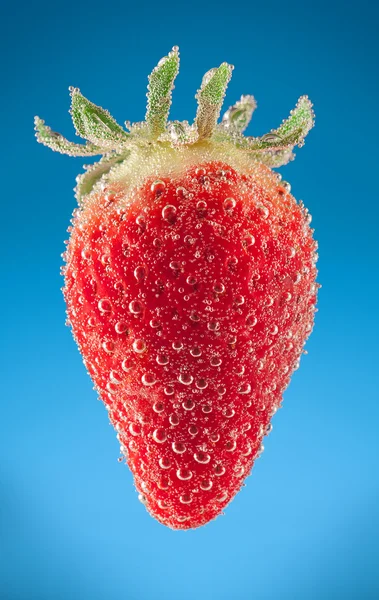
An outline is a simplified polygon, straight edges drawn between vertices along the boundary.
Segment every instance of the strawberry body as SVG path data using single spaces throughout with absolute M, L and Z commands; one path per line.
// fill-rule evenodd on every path
M 180 67 L 177 46 L 159 62 L 149 77 L 146 121 L 122 128 L 107 111 L 86 99 L 77 88 L 71 88 L 71 113 L 77 134 L 86 140 L 85 144 L 72 143 L 35 118 L 37 140 L 53 150 L 73 156 L 103 156 L 77 178 L 76 196 L 80 207 L 74 211 L 64 270 L 68 320 L 86 366 L 113 424 L 142 501 L 155 519 L 174 529 L 198 528 L 218 515 L 237 493 L 263 449 L 262 439 L 271 429 L 270 419 L 281 404 L 282 395 L 299 363 L 305 341 L 312 330 L 316 298 L 316 248 L 308 212 L 290 193 L 290 186 L 271 170 L 293 160 L 293 147 L 301 146 L 315 119 L 311 102 L 303 95 L 287 120 L 268 134 L 256 138 L 243 135 L 256 106 L 253 96 L 244 96 L 224 113 L 221 123 L 217 122 L 233 67 L 225 63 L 207 72 L 197 93 L 198 110 L 193 124 L 168 120 L 173 83 Z
M 148 181 L 125 196 L 122 189 L 104 189 L 75 219 L 68 250 L 65 293 L 69 319 L 84 360 L 118 433 L 121 448 L 134 475 L 136 487 L 152 515 L 171 528 L 196 528 L 218 515 L 238 491 L 260 451 L 263 436 L 269 431 L 271 418 L 280 402 L 313 324 L 315 297 L 314 242 L 307 221 L 307 214 L 268 169 L 241 176 L 228 164 L 206 163 L 190 168 L 179 176 Z

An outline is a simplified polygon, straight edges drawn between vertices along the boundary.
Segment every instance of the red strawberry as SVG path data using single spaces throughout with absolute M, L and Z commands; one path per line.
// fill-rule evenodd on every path
M 150 75 L 146 122 L 129 127 L 127 134 L 107 112 L 86 100 L 77 89 L 72 89 L 72 114 L 77 133 L 88 140 L 86 145 L 72 144 L 36 119 L 37 139 L 53 149 L 73 155 L 105 154 L 103 158 L 78 179 L 77 193 L 80 208 L 75 211 L 66 258 L 64 291 L 70 324 L 87 368 L 108 411 L 143 502 L 155 518 L 174 529 L 197 528 L 217 516 L 236 494 L 263 448 L 262 439 L 271 429 L 270 419 L 277 410 L 313 325 L 316 297 L 316 248 L 307 211 L 290 195 L 289 185 L 270 169 L 286 163 L 313 124 L 312 104 L 303 96 L 289 118 L 278 129 L 258 139 L 242 136 L 256 105 L 249 95 L 228 110 L 219 126 L 217 121 L 232 68 L 226 63 L 206 74 L 197 96 L 199 107 L 194 125 L 167 122 L 173 82 L 178 70 L 178 52 L 176 47 Z

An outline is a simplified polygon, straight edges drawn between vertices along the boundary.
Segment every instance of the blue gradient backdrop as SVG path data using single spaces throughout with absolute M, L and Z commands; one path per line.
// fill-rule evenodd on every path
M 5 600 L 373 600 L 379 598 L 378 555 L 379 488 L 378 473 L 378 203 L 377 164 L 378 146 L 378 4 L 373 2 L 261 2 L 213 4 L 196 0 L 190 8 L 181 3 L 118 2 L 15 2 L 1 1 L 1 145 L 11 150 L 2 161 L 1 301 L 2 305 L 0 461 L 0 597 Z M 174 95 L 173 118 L 191 119 L 195 112 L 194 94 L 205 71 L 225 60 L 236 66 L 225 104 L 233 103 L 242 93 L 254 93 L 260 105 L 248 132 L 260 135 L 281 122 L 301 94 L 308 93 L 315 105 L 317 124 L 294 162 L 280 171 L 292 184 L 294 194 L 310 208 L 319 245 L 319 313 L 300 370 L 296 372 L 262 456 L 243 490 L 219 519 L 199 530 L 175 533 L 152 520 L 138 501 L 127 466 L 118 464 L 118 443 L 80 359 L 65 320 L 59 271 L 66 230 L 75 202 L 72 189 L 82 161 L 56 155 L 34 142 L 32 119 L 36 113 L 65 135 L 74 136 L 69 116 L 68 85 L 79 86 L 90 99 L 109 108 L 119 121 L 143 119 L 147 73 L 175 43 L 181 47 L 182 67 Z

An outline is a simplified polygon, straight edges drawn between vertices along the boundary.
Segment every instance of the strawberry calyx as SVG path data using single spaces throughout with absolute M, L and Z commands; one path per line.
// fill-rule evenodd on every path
M 311 103 L 307 96 L 302 96 L 288 118 L 276 129 L 260 137 L 243 136 L 256 107 L 254 96 L 244 96 L 225 112 L 220 123 L 218 121 L 227 87 L 232 75 L 233 66 L 225 63 L 207 72 L 196 95 L 198 106 L 194 122 L 168 121 L 174 82 L 179 70 L 179 50 L 175 46 L 166 57 L 162 58 L 149 76 L 147 100 L 147 110 L 144 123 L 126 124 L 127 131 L 117 123 L 108 111 L 86 99 L 78 88 L 70 87 L 71 103 L 70 111 L 77 135 L 87 141 L 83 144 L 71 142 L 47 126 L 41 118 L 35 117 L 36 138 L 39 142 L 55 151 L 72 156 L 88 157 L 102 155 L 100 161 L 85 168 L 86 172 L 77 178 L 76 196 L 79 203 L 100 184 L 107 180 L 111 172 L 127 163 L 166 154 L 172 159 L 174 155 L 181 155 L 183 151 L 192 156 L 203 153 L 210 156 L 215 149 L 225 156 L 230 156 L 245 163 L 261 163 L 271 168 L 282 166 L 294 158 L 293 150 L 295 146 L 301 147 L 307 134 L 314 124 L 314 115 Z

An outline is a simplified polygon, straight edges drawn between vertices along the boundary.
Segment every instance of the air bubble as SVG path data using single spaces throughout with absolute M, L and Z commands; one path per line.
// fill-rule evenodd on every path
M 232 452 L 236 449 L 237 445 L 236 441 L 234 440 L 228 440 L 226 443 L 226 449 L 228 452 Z
M 163 412 L 164 410 L 164 405 L 162 402 L 158 401 L 153 404 L 153 408 L 154 412 L 158 413 L 159 414 Z
M 243 452 L 241 454 L 246 457 L 250 455 L 252 451 L 251 445 L 248 443 L 246 447 L 246 450 Z
M 212 321 L 207 324 L 208 331 L 209 330 L 215 332 L 219 330 L 220 328 L 220 323 L 216 321 Z
M 227 212 L 231 212 L 235 207 L 236 206 L 236 202 L 234 198 L 230 197 L 229 197 L 225 199 L 223 203 L 224 210 Z
M 111 394 L 117 393 L 117 388 L 114 383 L 108 382 L 106 386 L 107 391 Z
M 235 270 L 238 263 L 238 258 L 234 256 L 231 256 L 233 257 L 229 257 L 226 261 L 226 265 L 227 267 L 230 271 L 234 271 Z
M 209 463 L 211 459 L 210 455 L 204 452 L 201 451 L 194 453 L 194 460 L 200 464 L 207 464 Z
M 259 205 L 258 208 L 259 212 L 263 219 L 267 219 L 269 215 L 269 210 L 263 205 Z
M 191 321 L 195 322 L 199 322 L 200 321 L 200 317 L 198 313 L 195 311 L 191 311 L 190 316 Z
M 215 367 L 219 367 L 222 363 L 222 359 L 218 356 L 213 356 L 210 361 L 211 366 Z
M 93 317 L 89 317 L 87 321 L 87 325 L 90 327 L 95 327 L 96 325 L 96 319 Z
M 171 205 L 166 205 L 162 210 L 162 216 L 164 220 L 171 224 L 175 222 L 177 210 L 175 206 Z
M 169 469 L 171 466 L 171 462 L 169 458 L 167 457 L 163 457 L 159 459 L 159 466 L 163 469 Z
M 213 484 L 211 480 L 205 479 L 207 480 L 202 480 L 200 484 L 200 488 L 204 491 L 209 491 L 212 487 Z
M 136 436 L 140 435 L 141 431 L 141 428 L 139 424 L 135 423 L 131 423 L 129 426 L 129 433 L 130 431 L 131 435 Z
M 223 491 L 216 496 L 216 501 L 220 503 L 225 501 L 227 499 L 228 495 L 227 491 Z
M 144 230 L 146 227 L 146 220 L 144 216 L 142 215 L 138 215 L 136 219 L 136 224 L 141 228 L 139 229 Z
M 116 282 L 115 282 L 114 286 L 113 286 L 115 290 L 119 292 L 121 294 L 125 291 L 126 287 L 124 283 L 120 280 Z
M 117 385 L 121 383 L 122 382 L 122 378 L 121 374 L 118 371 L 112 370 L 110 372 L 110 379 L 113 383 Z
M 193 347 L 190 351 L 191 356 L 196 357 L 200 357 L 202 353 L 199 347 L 195 346 L 197 347 Z
M 196 207 L 197 211 L 200 216 L 204 216 L 206 212 L 207 207 L 207 203 L 203 200 L 199 200 L 196 205 Z
M 177 426 L 179 423 L 179 417 L 175 414 L 171 415 L 170 414 L 169 421 L 172 426 Z
M 83 260 L 87 260 L 91 257 L 91 253 L 87 249 L 83 249 L 81 252 L 81 256 Z
M 197 278 L 192 275 L 189 275 L 186 280 L 187 284 L 191 285 L 195 285 L 197 282 Z
M 105 351 L 110 354 L 114 352 L 114 343 L 110 341 L 105 341 L 107 342 L 103 342 L 102 346 Z
M 165 387 L 164 390 L 165 395 L 170 396 L 174 394 L 174 387 L 170 385 L 169 385 Z
M 197 388 L 202 390 L 207 388 L 208 387 L 208 383 L 206 379 L 205 378 L 201 378 L 196 381 L 196 386 Z
M 271 335 L 276 335 L 278 333 L 279 329 L 277 325 L 275 323 L 270 329 L 269 331 Z
M 234 299 L 235 304 L 238 306 L 240 306 L 244 304 L 245 300 L 244 296 L 240 295 L 237 295 Z
M 178 197 L 183 198 L 188 194 L 188 192 L 185 187 L 179 186 L 180 187 L 176 188 L 176 193 Z
M 238 393 L 243 395 L 251 392 L 251 386 L 248 382 L 244 382 L 238 389 Z
M 177 517 L 176 516 L 176 521 L 180 523 L 183 523 L 190 519 L 189 518 L 188 516 L 181 515 Z
M 142 375 L 141 381 L 143 385 L 147 386 L 151 386 L 155 384 L 156 382 L 155 376 L 151 373 L 146 373 Z
M 217 393 L 220 395 L 224 395 L 226 392 L 226 387 L 222 385 L 221 385 L 217 387 Z
M 234 409 L 230 408 L 231 407 L 226 407 L 223 412 L 223 415 L 227 418 L 232 418 L 235 414 L 235 413 Z
M 173 342 L 172 344 L 172 348 L 177 351 L 178 351 L 182 350 L 183 346 L 183 343 L 181 342 Z
M 244 466 L 240 466 L 235 468 L 235 476 L 239 478 L 243 476 L 245 472 L 245 470 Z
M 190 495 L 188 494 L 182 494 L 184 495 L 180 495 L 179 500 L 182 504 L 188 504 L 192 502 L 192 499 Z
M 157 428 L 159 429 L 155 429 L 152 435 L 154 441 L 160 444 L 165 442 L 167 440 L 167 436 L 165 430 L 162 428 Z
M 176 472 L 177 478 L 183 481 L 187 481 L 191 479 L 193 475 L 191 471 L 189 469 L 183 468 L 179 468 Z
M 101 299 L 98 303 L 98 307 L 101 313 L 107 313 L 111 312 L 112 308 L 111 302 L 109 300 L 105 299 Z
M 212 412 L 212 407 L 209 405 L 205 405 L 202 407 L 202 411 L 204 414 L 208 414 Z
M 291 191 L 291 187 L 290 183 L 289 183 L 286 181 L 282 181 L 281 183 L 281 187 L 283 187 L 287 193 L 290 193 Z
M 224 467 L 221 465 L 216 465 L 214 471 L 215 475 L 220 476 L 222 476 L 226 471 L 225 467 Z
M 206 175 L 206 169 L 202 167 L 198 167 L 197 169 L 196 167 L 195 174 L 198 176 L 202 176 Z
M 127 326 L 125 322 L 121 321 L 120 321 L 116 323 L 115 328 L 116 333 L 121 334 L 125 333 L 127 330 Z
M 216 433 L 210 435 L 210 441 L 213 443 L 217 443 L 220 439 L 220 434 Z
M 160 323 L 158 319 L 154 318 L 152 318 L 149 323 L 151 327 L 155 329 L 159 328 L 161 324 Z
M 175 261 L 171 261 L 169 264 L 169 267 L 174 271 L 179 271 L 181 268 L 181 266 L 179 262 Z
M 199 431 L 198 427 L 194 425 L 190 425 L 188 429 L 188 431 L 191 436 L 195 436 L 197 435 Z
M 188 246 L 190 246 L 194 244 L 195 243 L 195 239 L 190 235 L 186 235 L 184 238 L 184 243 Z
M 157 195 L 162 194 L 166 187 L 166 183 L 160 180 L 156 180 L 151 186 L 151 191 Z
M 166 355 L 165 355 L 161 354 L 163 355 L 158 355 L 156 356 L 156 360 L 157 364 L 161 365 L 162 366 L 167 365 L 169 362 L 169 357 Z
M 225 291 L 225 285 L 219 282 L 213 285 L 213 291 L 217 294 L 223 294 Z
M 181 373 L 178 377 L 178 381 L 184 385 L 189 385 L 193 382 L 193 378 L 190 374 L 186 373 Z
M 143 308 L 142 304 L 138 301 L 136 300 L 134 300 L 129 303 L 129 311 L 133 314 L 137 315 L 142 313 L 143 309 Z
M 147 275 L 147 267 L 143 265 L 138 265 L 134 270 L 134 275 L 137 280 L 137 281 L 141 281 L 145 279 Z
M 111 259 L 109 254 L 103 254 L 100 259 L 101 263 L 105 266 L 109 264 Z
M 127 372 L 133 368 L 133 364 L 131 360 L 132 359 L 127 358 L 123 360 L 121 365 L 123 370 L 126 372 Z
M 195 403 L 190 399 L 186 399 L 182 404 L 182 406 L 185 410 L 190 411 L 194 409 L 195 405 Z
M 251 234 L 246 234 L 243 239 L 243 244 L 245 248 L 247 248 L 253 246 L 255 243 L 255 237 Z
M 177 454 L 182 454 L 184 453 L 186 449 L 184 444 L 180 442 L 173 442 L 172 445 L 172 450 Z
M 146 344 L 144 340 L 140 339 L 135 339 L 132 345 L 133 350 L 137 353 L 140 354 L 146 351 Z

